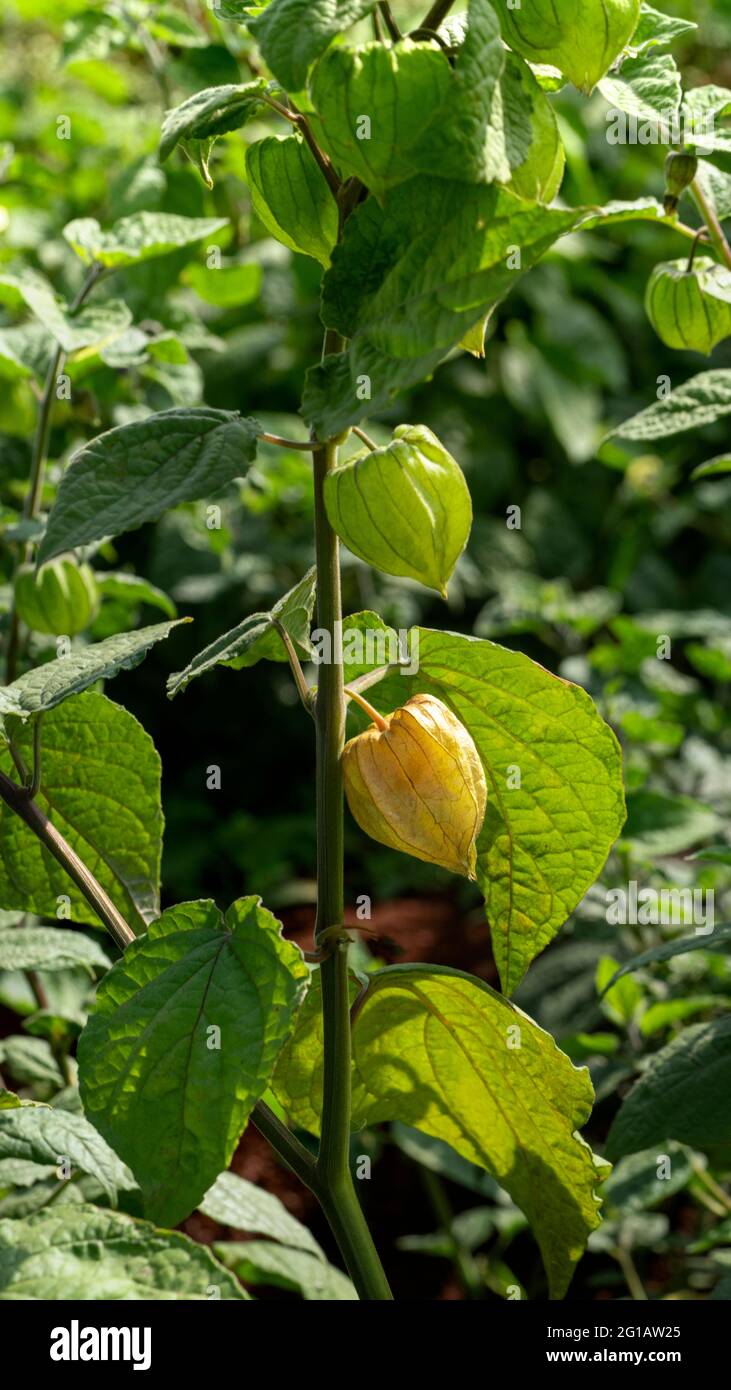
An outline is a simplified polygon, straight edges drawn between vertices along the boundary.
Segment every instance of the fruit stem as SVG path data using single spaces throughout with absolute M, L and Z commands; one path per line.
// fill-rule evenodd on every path
M 364 442 L 371 451 L 377 451 L 378 446 L 368 435 L 368 434 L 359 427 L 353 425 L 352 431 L 356 436 Z
M 371 719 L 374 724 L 383 732 L 387 731 L 389 726 L 387 720 L 366 700 L 358 693 L 350 687 L 345 687 L 345 694 L 357 703 Z
M 721 224 L 711 198 L 707 196 L 697 176 L 690 185 L 690 192 L 703 219 L 710 238 L 715 250 L 721 261 L 727 268 L 731 270 L 731 247 L 726 238 Z
M 699 230 L 694 238 L 692 246 L 690 250 L 688 261 L 686 269 L 686 274 L 692 271 L 695 258 L 700 243 L 707 234 L 707 229 L 705 225 L 699 229 Z

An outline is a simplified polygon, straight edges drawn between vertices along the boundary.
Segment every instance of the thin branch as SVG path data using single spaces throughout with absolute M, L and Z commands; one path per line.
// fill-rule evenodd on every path
M 296 688 L 301 701 L 308 714 L 314 718 L 314 702 L 313 695 L 308 686 L 295 648 L 289 633 L 279 619 L 272 616 L 271 620 L 285 648 Z
M 395 44 L 402 40 L 402 35 L 398 25 L 392 13 L 390 5 L 387 0 L 379 0 L 378 8 L 390 37 Z
M 134 933 L 105 891 L 88 868 L 28 793 L 26 787 L 19 787 L 0 770 L 0 797 L 24 822 L 49 852 L 64 869 L 100 918 L 122 951 L 135 940 Z
M 314 440 L 306 441 L 294 440 L 286 438 L 267 432 L 262 432 L 258 437 L 264 442 L 288 450 L 296 450 L 308 452 L 313 452 L 316 448 L 321 447 L 319 441 Z
M 731 269 L 731 247 L 725 236 L 723 229 L 712 200 L 706 194 L 697 177 L 690 186 L 691 194 L 702 217 L 713 245 L 721 261 L 727 268 Z
M 261 1100 L 255 1104 L 251 1117 L 256 1127 L 283 1161 L 310 1190 L 316 1191 L 317 1182 L 316 1163 L 315 1158 L 279 1119 L 271 1109 Z
M 325 178 L 331 191 L 336 199 L 341 187 L 341 182 L 327 156 L 319 147 L 305 115 L 292 105 L 286 106 L 268 94 L 262 92 L 261 99 L 280 115 L 301 132 Z
M 437 30 L 446 17 L 455 0 L 438 0 L 431 7 L 425 16 L 419 28 Z
M 26 789 L 28 796 L 32 801 L 37 796 L 41 785 L 42 743 L 42 726 L 43 714 L 39 713 L 36 717 L 33 730 L 33 772 Z
M 359 427 L 355 426 L 352 426 L 352 432 L 366 444 L 371 451 L 377 451 L 379 446 L 372 440 L 368 434 Z

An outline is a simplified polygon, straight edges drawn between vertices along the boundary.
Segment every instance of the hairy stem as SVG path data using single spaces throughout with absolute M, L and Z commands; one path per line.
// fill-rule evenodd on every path
M 711 199 L 707 197 L 697 177 L 690 186 L 691 194 L 708 231 L 709 237 L 720 260 L 727 268 L 731 269 L 731 247 L 725 236 L 721 223 Z

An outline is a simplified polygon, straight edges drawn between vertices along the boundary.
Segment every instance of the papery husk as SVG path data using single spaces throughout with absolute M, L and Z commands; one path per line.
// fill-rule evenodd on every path
M 483 767 L 471 734 L 441 700 L 429 694 L 417 694 L 383 720 L 385 729 L 373 725 L 347 743 L 341 757 L 348 807 L 359 826 L 372 838 L 385 845 L 474 880 L 476 868 L 476 841 L 484 818 L 488 791 Z

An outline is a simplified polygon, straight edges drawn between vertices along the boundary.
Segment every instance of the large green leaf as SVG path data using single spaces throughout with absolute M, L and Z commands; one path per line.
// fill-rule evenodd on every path
M 97 942 L 83 933 L 52 927 L 0 927 L 0 971 L 32 970 L 55 971 L 81 967 L 91 972 L 95 969 L 107 969 L 111 963 L 108 957 Z
M 232 412 L 200 407 L 172 409 L 107 431 L 76 452 L 64 474 L 39 553 L 40 563 L 70 549 L 134 529 L 182 502 L 209 496 L 236 477 L 244 475 L 256 451 L 256 439 L 262 428 L 257 421 Z
M 38 804 L 88 866 L 131 925 L 142 929 L 159 911 L 159 870 L 162 836 L 159 758 L 149 735 L 129 712 L 98 693 L 85 693 L 44 715 L 42 773 Z M 99 926 L 97 917 L 70 878 L 23 821 L 2 803 L 0 807 L 0 900 L 7 906 L 56 918 L 60 898 L 69 897 L 71 918 Z M 27 725 L 16 733 L 16 743 L 28 765 L 32 763 L 32 733 Z M 0 768 L 10 776 L 13 770 L 8 749 L 1 749 Z
M 329 437 L 386 405 L 398 391 L 424 378 L 506 294 L 551 245 L 580 222 L 586 210 L 555 209 L 529 203 L 493 186 L 466 186 L 449 180 L 418 177 L 388 192 L 382 205 L 372 196 L 347 220 L 343 241 L 336 249 L 323 286 L 323 321 L 350 340 L 346 352 L 328 357 L 308 373 L 303 405 L 306 420 L 315 425 L 319 438 Z
M 599 82 L 598 89 L 610 106 L 646 121 L 672 123 L 678 116 L 682 92 L 680 73 L 671 55 L 651 50 L 636 57 L 628 58 L 617 71 L 610 72 Z
M 275 603 L 271 611 L 258 613 L 249 616 L 235 628 L 216 639 L 193 658 L 183 671 L 173 673 L 168 680 L 167 689 L 170 698 L 186 688 L 190 681 L 219 665 L 238 670 L 253 666 L 263 659 L 282 662 L 288 659 L 282 640 L 274 625 L 274 619 L 281 624 L 304 656 L 311 657 L 310 630 L 315 598 L 316 571 L 313 566 L 295 587 Z
M 598 1175 L 590 1149 L 576 1133 L 590 1115 L 594 1094 L 587 1069 L 576 1069 L 551 1038 L 521 1011 L 481 981 L 446 967 L 407 965 L 384 969 L 370 978 L 370 990 L 355 1023 L 353 1038 L 353 1123 L 355 1127 L 396 1119 L 449 1144 L 464 1158 L 491 1173 L 525 1212 L 540 1246 L 553 1297 L 562 1297 L 590 1231 L 600 1223 L 594 1188 Z M 322 1026 L 314 987 L 301 1015 L 293 1041 L 284 1051 L 274 1080 L 278 1096 L 294 1123 L 318 1131 L 322 1083 Z
M 263 78 L 244 84 L 231 84 L 208 88 L 189 97 L 180 105 L 167 111 L 163 122 L 159 151 L 160 162 L 164 162 L 180 140 L 208 140 L 241 127 L 263 106 L 262 95 L 268 86 Z
M 270 70 L 286 89 L 296 92 L 304 87 L 309 67 L 324 51 L 335 36 L 368 14 L 376 5 L 376 0 L 271 0 L 263 12 L 254 19 L 246 17 L 246 23 L 255 37 Z
M 246 153 L 246 174 L 254 210 L 267 229 L 282 243 L 294 250 L 312 256 L 327 268 L 338 234 L 339 213 L 335 199 L 309 148 L 299 136 L 293 135 L 283 139 L 268 137 L 249 146 Z
M 58 1108 L 39 1106 L 3 1110 L 0 1114 L 0 1160 L 12 1159 L 55 1169 L 64 1162 L 68 1163 L 67 1181 L 79 1172 L 88 1174 L 97 1180 L 111 1202 L 116 1205 L 118 1191 L 134 1189 L 135 1183 L 130 1172 L 93 1126 L 82 1115 Z
M 667 396 L 615 428 L 611 434 L 628 440 L 648 441 L 703 427 L 731 414 L 731 369 L 715 369 L 698 375 L 678 387 Z
M 731 1156 L 731 1017 L 721 1017 L 709 1022 L 686 1027 L 671 1043 L 651 1056 L 644 1071 L 623 1103 L 611 1127 L 607 1142 L 607 1153 L 612 1160 L 673 1139 L 722 1158 L 727 1162 Z
M 209 1301 L 215 1289 L 220 1299 L 249 1299 L 235 1278 L 215 1260 L 207 1248 L 178 1233 L 160 1231 L 148 1223 L 86 1204 L 55 1210 L 52 1206 L 23 1220 L 0 1220 L 0 1300 L 83 1300 L 87 1301 L 166 1300 Z
M 80 218 L 69 223 L 64 229 L 64 236 L 83 261 L 89 264 L 96 262 L 106 267 L 128 266 L 190 246 L 218 232 L 229 223 L 227 218 L 191 218 L 171 213 L 142 211 L 120 220 L 107 230 L 103 230 L 94 218 Z
M 485 769 L 488 789 L 487 813 L 478 844 L 477 877 L 485 899 L 494 953 L 505 991 L 514 991 L 533 958 L 546 947 L 599 874 L 625 819 L 620 747 L 584 689 L 556 677 L 524 655 L 485 640 L 419 628 L 409 634 L 409 650 L 418 656 L 418 675 L 409 678 L 401 674 L 369 689 L 369 698 L 380 710 L 391 710 L 417 692 L 432 693 L 448 704 L 472 734 Z
M 671 44 L 678 38 L 698 28 L 697 24 L 692 21 L 664 14 L 648 4 L 642 3 L 640 19 L 627 47 L 634 53 L 644 52 L 656 46 L 666 46 Z
M 119 633 L 98 643 L 73 648 L 70 653 L 26 672 L 9 686 L 0 687 L 0 716 L 15 716 L 25 721 L 32 715 L 49 711 L 73 695 L 79 694 L 98 681 L 111 679 L 122 670 L 132 669 L 139 664 L 154 644 L 167 638 L 173 628 L 191 620 L 183 619 L 154 625 L 126 633 Z
M 277 1056 L 289 1033 L 309 977 L 299 949 L 282 939 L 280 925 L 255 896 L 236 901 L 223 918 L 212 902 L 187 903 L 167 910 L 115 965 L 99 987 L 96 1007 L 79 1041 L 80 1086 L 86 1115 L 130 1166 L 143 1191 L 147 1213 L 164 1224 L 175 1224 L 189 1214 L 230 1159 L 251 1111 L 266 1087 Z

